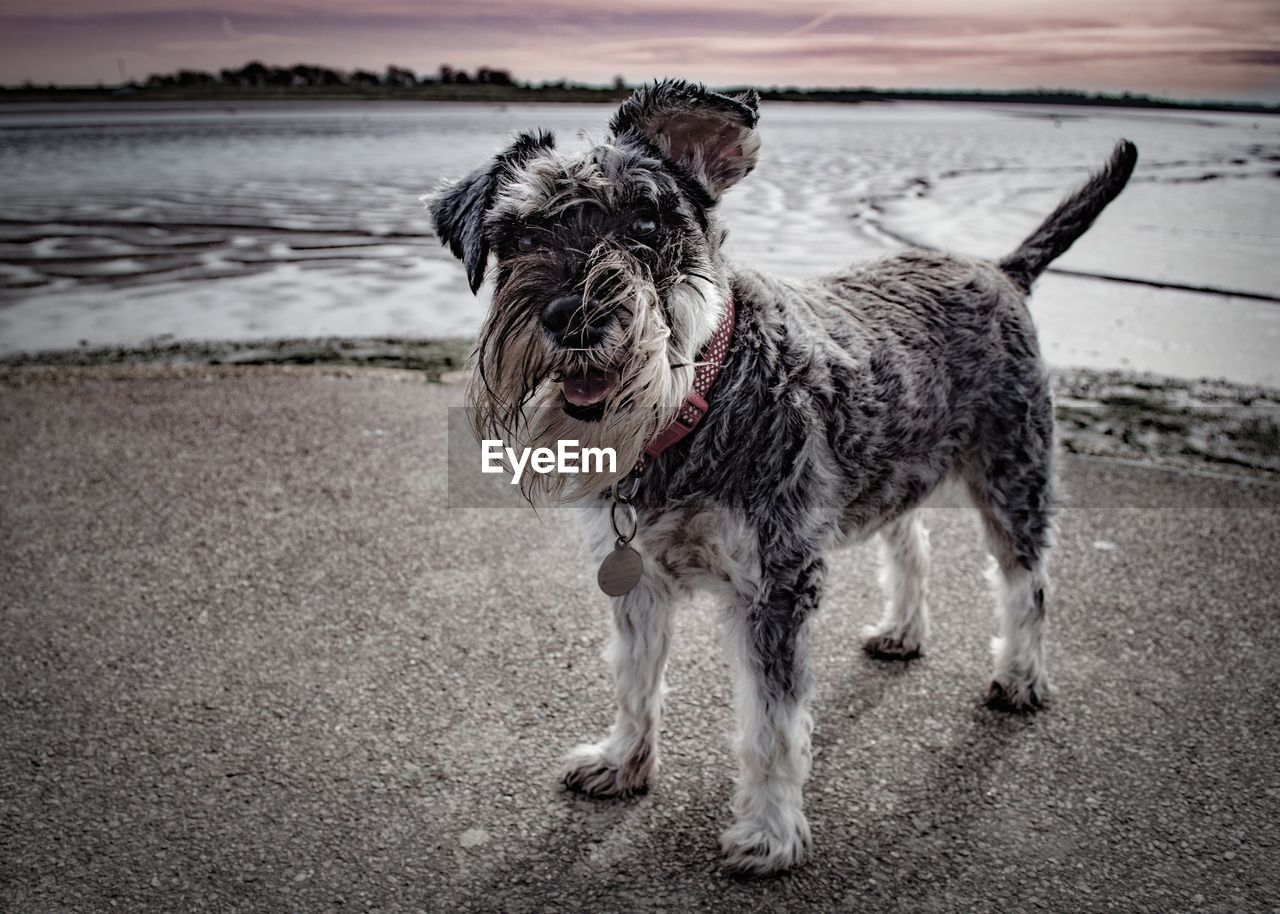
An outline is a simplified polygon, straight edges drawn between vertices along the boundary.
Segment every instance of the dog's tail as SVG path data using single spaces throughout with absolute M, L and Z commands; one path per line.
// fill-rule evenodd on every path
M 1074 242 L 1084 234 L 1103 210 L 1124 188 L 1135 166 L 1138 154 L 1136 146 L 1128 140 L 1120 140 L 1105 168 L 1091 176 L 1087 182 L 1059 205 L 1053 213 L 1011 254 L 999 262 L 999 266 L 1024 292 L 1029 292 L 1032 284 L 1051 262 L 1066 252 Z

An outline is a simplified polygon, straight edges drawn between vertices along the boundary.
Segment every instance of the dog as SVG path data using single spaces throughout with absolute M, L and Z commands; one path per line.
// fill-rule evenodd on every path
M 464 265 L 472 292 L 479 290 L 494 254 L 493 300 L 478 339 L 468 397 L 479 431 L 544 447 L 566 438 L 617 450 L 616 472 L 571 479 L 528 474 L 529 496 L 582 501 L 588 541 L 598 562 L 620 553 L 634 564 L 612 598 L 609 662 L 616 682 L 617 719 L 603 740 L 573 749 L 561 774 L 567 788 L 594 797 L 619 797 L 643 790 L 657 770 L 662 687 L 674 603 L 697 587 L 723 596 L 736 693 L 738 776 L 722 848 L 728 868 L 744 875 L 770 874 L 803 862 L 812 842 L 801 799 L 811 759 L 807 622 L 820 605 L 828 553 L 838 544 L 880 537 L 888 604 L 879 622 L 865 630 L 865 650 L 880 658 L 912 658 L 927 641 L 928 539 L 917 508 L 943 481 L 958 480 L 976 505 L 993 563 L 999 623 L 987 703 L 1016 713 L 1039 709 L 1051 693 L 1043 642 L 1056 489 L 1051 388 L 1026 302 L 1034 280 L 1083 233 L 1124 186 L 1136 164 L 1136 147 L 1122 140 L 1105 166 L 1069 197 L 1012 254 L 997 263 L 914 249 L 818 280 L 787 281 L 726 262 L 717 204 L 758 162 L 758 94 L 722 95 L 685 81 L 667 79 L 636 90 L 612 116 L 607 136 L 579 154 L 560 153 L 547 132 L 524 133 L 475 172 L 426 198 L 439 238 Z M 715 369 L 710 389 L 699 371 Z

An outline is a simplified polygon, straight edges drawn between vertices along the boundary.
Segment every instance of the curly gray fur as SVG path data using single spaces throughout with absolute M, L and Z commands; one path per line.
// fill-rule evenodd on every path
M 433 202 L 436 226 L 472 270 L 484 272 L 479 247 L 498 253 L 493 307 L 481 337 L 473 401 L 482 424 L 519 434 L 525 406 L 540 406 L 557 418 L 524 429 L 539 443 L 570 436 L 636 456 L 691 389 L 691 365 L 721 319 L 727 294 L 736 302 L 737 324 L 705 418 L 695 433 L 650 463 L 635 492 L 644 572 L 634 591 L 612 600 L 610 662 L 617 682 L 618 714 L 609 735 L 570 754 L 561 777 L 568 788 L 604 798 L 641 790 L 657 768 L 663 668 L 668 654 L 671 606 L 694 588 L 708 587 L 725 597 L 727 641 L 737 680 L 739 774 L 730 825 L 721 841 L 730 868 L 761 874 L 801 863 L 811 848 L 801 791 L 810 766 L 806 624 L 821 603 L 827 552 L 838 543 L 882 535 L 887 599 L 883 619 L 866 630 L 866 649 L 888 659 L 917 655 L 927 635 L 928 540 L 915 509 L 946 480 L 957 480 L 973 496 L 994 562 L 991 574 L 1000 611 L 988 701 L 1017 712 L 1039 708 L 1049 694 L 1043 642 L 1047 589 L 1046 562 L 1057 500 L 1051 391 L 1025 298 L 1034 278 L 1089 227 L 1131 174 L 1137 151 L 1122 142 L 1107 167 L 1066 200 L 1016 252 L 999 263 L 914 250 L 815 280 L 788 282 L 725 261 L 715 201 L 753 168 L 759 151 L 755 94 L 726 98 L 685 82 L 664 82 L 639 92 L 613 117 L 613 136 L 577 157 L 555 152 L 548 138 L 521 137 L 512 148 Z M 599 320 L 600 346 L 569 349 L 545 329 L 544 304 L 566 294 L 581 296 L 584 319 Z M 585 482 L 587 537 L 598 561 L 614 547 L 606 490 L 613 476 Z M 564 376 L 612 371 L 618 380 L 596 413 L 584 413 L 560 398 Z
M 998 264 L 1015 282 L 1023 292 L 1029 292 L 1034 281 L 1052 262 L 1066 252 L 1074 242 L 1086 232 L 1103 210 L 1123 189 L 1136 166 L 1138 155 L 1136 146 L 1127 140 L 1121 140 L 1116 146 L 1108 163 L 1077 191 L 1061 203 L 1049 217 L 1009 255 Z

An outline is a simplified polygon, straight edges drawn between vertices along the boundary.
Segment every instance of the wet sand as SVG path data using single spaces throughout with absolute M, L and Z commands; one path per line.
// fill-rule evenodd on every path
M 7 105 L 0 112 L 0 168 L 0 353 L 178 341 L 371 336 L 422 338 L 475 336 L 486 305 L 467 290 L 463 272 L 432 237 L 419 195 L 478 166 L 515 130 L 551 127 L 565 150 L 580 146 L 579 131 L 600 136 L 610 108 L 598 105 L 314 104 L 80 106 L 66 114 Z M 911 103 L 856 105 L 765 103 L 760 164 L 722 203 L 732 259 L 795 278 L 836 270 L 917 244 L 988 258 L 1006 254 L 1124 136 L 1137 142 L 1141 159 L 1131 184 L 1096 225 L 1037 286 L 1031 303 L 1047 359 L 1054 367 L 1133 371 L 1280 386 L 1280 258 L 1280 118 L 1232 114 Z

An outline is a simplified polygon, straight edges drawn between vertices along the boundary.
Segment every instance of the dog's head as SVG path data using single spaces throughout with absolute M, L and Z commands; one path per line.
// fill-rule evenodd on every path
M 585 446 L 614 448 L 618 454 L 617 476 L 625 475 L 657 432 L 669 422 L 691 389 L 697 355 L 722 320 L 728 291 L 719 251 L 723 236 L 713 212 L 720 195 L 752 170 L 758 153 L 756 93 L 730 98 L 682 81 L 665 81 L 636 91 L 611 118 L 608 137 L 578 154 L 559 153 L 549 133 L 526 133 L 468 177 L 441 189 L 429 202 L 437 235 L 465 265 L 472 292 L 477 291 L 495 254 L 493 304 L 479 336 L 470 400 L 482 436 L 503 438 L 527 446 L 553 446 L 555 439 L 577 439 Z M 615 476 L 584 479 L 574 494 L 600 490 Z M 526 474 L 531 485 L 561 486 L 565 477 Z

